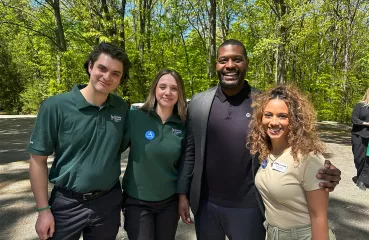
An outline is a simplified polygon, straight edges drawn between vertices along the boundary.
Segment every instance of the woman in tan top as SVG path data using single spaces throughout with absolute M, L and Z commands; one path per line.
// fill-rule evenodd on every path
M 320 240 L 335 239 L 333 233 L 329 230 L 327 214 L 328 204 L 328 192 L 319 188 L 319 180 L 315 177 L 316 173 L 324 164 L 324 159 L 322 155 L 324 147 L 315 130 L 315 112 L 310 102 L 294 87 L 281 85 L 256 96 L 252 105 L 254 109 L 253 118 L 250 124 L 249 145 L 252 154 L 257 154 L 261 165 L 256 175 L 255 184 L 261 195 L 266 209 L 266 220 L 265 225 L 267 232 L 267 240 L 277 239 L 290 240 L 299 240 L 306 239 Z

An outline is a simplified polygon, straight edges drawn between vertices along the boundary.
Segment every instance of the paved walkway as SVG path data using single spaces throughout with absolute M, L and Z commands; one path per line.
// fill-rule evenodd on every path
M 34 227 L 38 215 L 34 211 L 34 198 L 30 187 L 28 169 L 29 165 L 27 159 L 29 158 L 29 154 L 26 149 L 35 119 L 35 116 L 8 116 L 0 115 L 0 240 L 23 240 L 38 239 Z M 191 240 L 195 239 L 194 226 L 187 226 L 180 221 L 176 239 L 181 240 Z M 121 167 L 122 173 L 121 178 L 123 175 L 127 164 L 128 150 L 122 154 L 122 162 Z M 124 231 L 120 228 L 117 239 L 128 239 Z M 48 163 L 50 168 L 53 158 L 49 156 Z M 51 183 L 49 185 L 49 192 L 52 188 Z
M 34 121 L 34 117 L 23 118 L 5 117 L 0 115 L 0 239 L 22 240 L 37 239 L 34 227 L 37 215 L 34 211 L 34 201 L 29 182 L 28 167 L 26 147 Z M 342 170 L 342 180 L 335 192 L 330 194 L 329 217 L 330 222 L 337 235 L 337 239 L 365 240 L 369 239 L 369 190 L 365 192 L 361 191 L 352 183 L 351 178 L 355 172 L 353 164 L 350 142 L 349 126 L 326 122 L 319 125 L 321 136 L 327 144 L 328 150 L 326 156 L 329 159 Z M 195 239 L 194 230 L 193 226 L 187 226 L 180 222 L 176 238 L 178 240 L 190 240 Z M 122 154 L 122 172 L 125 168 L 127 159 L 127 152 Z M 127 239 L 124 231 L 120 230 L 117 239 Z M 49 164 L 53 161 L 50 157 Z

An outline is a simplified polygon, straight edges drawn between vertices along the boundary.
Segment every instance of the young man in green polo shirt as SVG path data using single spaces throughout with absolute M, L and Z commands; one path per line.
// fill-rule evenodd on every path
M 35 228 L 40 239 L 78 239 L 83 232 L 84 239 L 115 239 L 120 225 L 120 215 L 122 196 L 119 180 L 120 172 L 120 154 L 127 148 L 128 140 L 128 110 L 126 102 L 112 93 L 119 85 L 122 79 L 127 77 L 130 63 L 126 54 L 118 48 L 110 44 L 100 43 L 89 56 L 85 64 L 85 68 L 89 77 L 89 83 L 85 85 L 77 85 L 69 92 L 51 97 L 43 102 L 40 108 L 28 148 L 31 154 L 30 161 L 30 177 L 32 189 L 35 197 L 38 216 Z M 55 152 L 55 158 L 48 176 L 47 157 Z M 48 201 L 48 179 L 55 185 Z

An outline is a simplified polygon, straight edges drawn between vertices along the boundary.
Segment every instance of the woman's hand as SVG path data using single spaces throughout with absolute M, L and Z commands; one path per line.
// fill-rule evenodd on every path
M 179 194 L 179 200 L 178 213 L 180 216 L 182 220 L 185 224 L 193 224 L 193 222 L 190 217 L 189 202 L 187 197 L 186 194 L 181 194 L 183 193 Z

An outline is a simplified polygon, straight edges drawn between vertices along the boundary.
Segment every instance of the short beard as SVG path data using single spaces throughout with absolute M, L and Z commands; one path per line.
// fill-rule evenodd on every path
M 241 85 L 244 80 L 242 79 L 238 79 L 238 81 L 234 82 L 228 82 L 224 80 L 223 81 L 222 74 L 218 72 L 218 77 L 220 86 L 225 89 L 231 89 L 236 87 L 240 85 Z M 243 76 L 238 76 L 241 77 Z
M 220 83 L 219 81 L 221 87 L 225 89 L 231 89 L 236 87 L 240 85 L 242 81 L 232 82 L 227 82 L 222 79 L 220 79 Z

